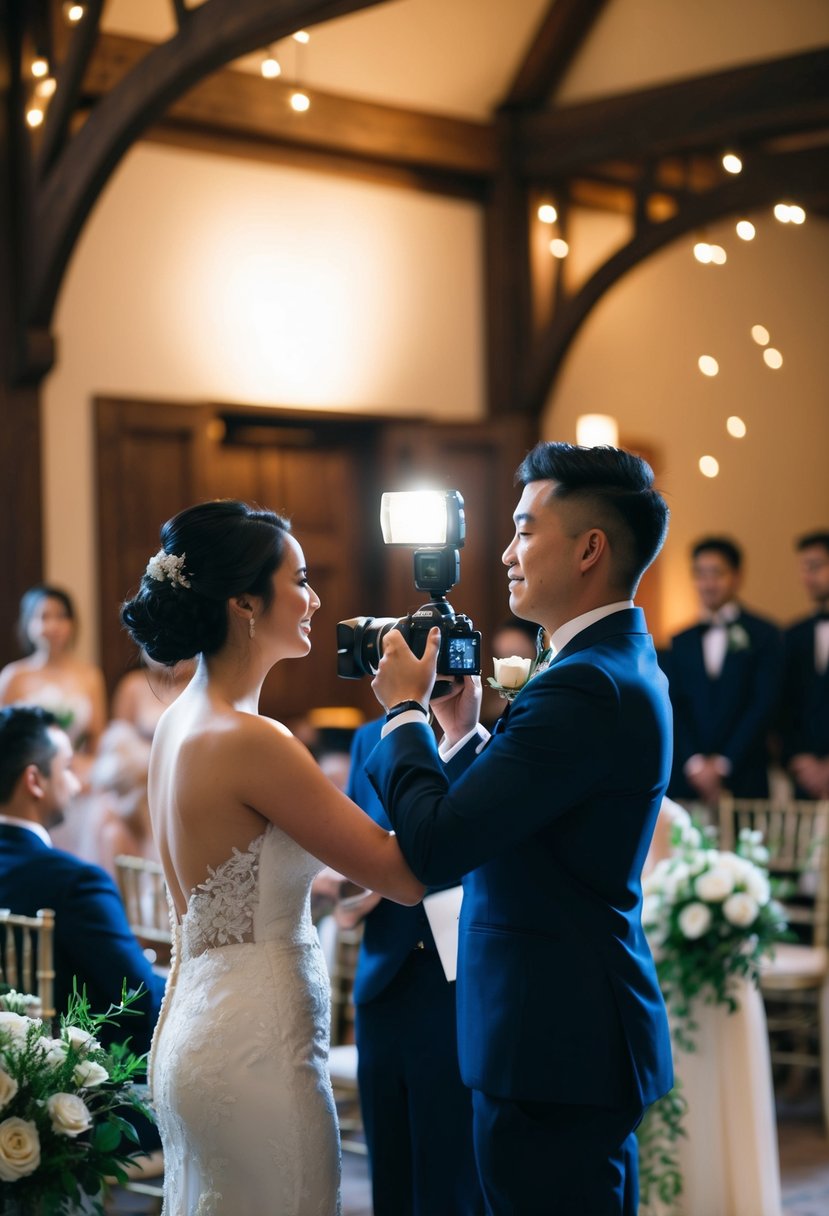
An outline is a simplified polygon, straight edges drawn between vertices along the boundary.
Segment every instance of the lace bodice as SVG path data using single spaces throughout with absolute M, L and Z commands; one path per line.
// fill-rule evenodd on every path
M 320 862 L 272 824 L 243 851 L 234 848 L 231 856 L 215 869 L 209 869 L 209 877 L 192 891 L 180 928 L 181 961 L 199 956 L 206 950 L 238 943 L 279 940 L 287 944 L 300 944 L 314 941 L 314 930 L 311 922 L 309 893 L 312 879 L 323 867 Z

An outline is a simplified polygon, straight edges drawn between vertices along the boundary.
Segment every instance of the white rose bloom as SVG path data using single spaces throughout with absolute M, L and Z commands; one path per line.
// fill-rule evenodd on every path
M 748 893 L 736 893 L 727 898 L 723 905 L 723 914 L 730 923 L 738 927 L 747 927 L 752 924 L 758 915 L 759 909 L 755 900 Z
M 644 894 L 650 894 L 662 892 L 668 874 L 673 863 L 670 859 L 661 859 L 656 865 L 650 873 L 643 881 L 642 888 Z
M 15 1096 L 18 1091 L 19 1086 L 17 1081 L 7 1073 L 4 1069 L 0 1068 L 0 1110 L 7 1106 Z
M 769 901 L 770 895 L 770 887 L 768 879 L 765 874 L 754 867 L 752 867 L 746 878 L 745 883 L 748 894 L 756 901 L 758 905 L 763 906 Z
M 695 902 L 686 906 L 680 914 L 678 919 L 680 928 L 684 936 L 689 939 L 695 939 L 701 937 L 708 930 L 712 919 L 710 909 L 702 903 Z
M 696 894 L 702 899 L 708 902 L 719 902 L 725 899 L 732 893 L 735 884 L 733 873 L 724 866 L 716 865 L 711 869 L 695 878 L 694 887 Z
M 682 806 L 668 798 L 664 798 L 662 804 L 661 809 L 665 814 L 672 826 L 683 828 L 690 826 L 691 822 L 689 813 Z
M 58 1134 L 73 1138 L 77 1137 L 92 1126 L 92 1118 L 91 1113 L 82 1099 L 76 1095 L 65 1093 L 56 1093 L 49 1098 L 46 1104 L 48 1112 L 51 1118 L 53 1130 Z
M 35 1048 L 40 1051 L 50 1065 L 57 1067 L 61 1065 L 65 1060 L 68 1048 L 68 1044 L 60 1039 L 53 1039 L 45 1037 L 41 1037 L 35 1044 Z
M 525 659 L 517 656 L 501 659 L 494 659 L 495 681 L 504 688 L 515 689 L 521 688 L 528 680 L 532 663 L 531 659 Z
M 13 1043 L 17 1045 L 24 1045 L 29 1029 L 33 1025 L 42 1025 L 39 1019 L 35 1020 L 19 1014 L 7 1011 L 0 1011 L 0 1034 L 4 1033 L 8 1035 Z
M 646 894 L 643 900 L 642 913 L 642 924 L 647 929 L 653 928 L 657 926 L 662 918 L 661 917 L 662 900 L 658 894 Z
M 73 1072 L 73 1079 L 79 1087 L 91 1088 L 101 1084 L 109 1079 L 109 1073 L 99 1064 L 90 1060 L 82 1060 L 75 1068 Z
M 13 1117 L 0 1122 L 0 1180 L 7 1182 L 14 1182 L 34 1172 L 39 1166 L 41 1157 L 40 1144 L 36 1126 L 33 1122 L 24 1120 L 18 1117 Z
M 69 1046 L 79 1052 L 86 1052 L 100 1049 L 100 1045 L 96 1039 L 88 1032 L 74 1026 L 65 1027 L 63 1034 L 64 1039 L 68 1041 Z

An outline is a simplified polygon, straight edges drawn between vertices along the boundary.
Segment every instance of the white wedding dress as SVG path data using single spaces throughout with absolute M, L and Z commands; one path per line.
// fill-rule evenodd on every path
M 176 952 L 151 1054 L 150 1083 L 164 1151 L 165 1193 L 163 1216 L 335 1216 L 339 1211 L 340 1145 L 327 1064 L 330 1014 L 329 981 L 310 914 L 309 884 L 322 865 L 272 824 L 243 852 L 236 850 L 191 895 L 181 925 L 173 925 Z

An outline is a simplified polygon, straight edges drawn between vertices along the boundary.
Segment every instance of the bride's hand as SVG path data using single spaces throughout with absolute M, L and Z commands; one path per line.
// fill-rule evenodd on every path
M 427 710 L 432 689 L 435 681 L 437 660 L 441 636 L 439 628 L 435 627 L 429 631 L 423 656 L 420 660 L 414 655 L 398 630 L 393 629 L 386 634 L 383 641 L 383 655 L 371 686 L 378 700 L 387 710 L 402 701 L 411 700 L 417 701 Z

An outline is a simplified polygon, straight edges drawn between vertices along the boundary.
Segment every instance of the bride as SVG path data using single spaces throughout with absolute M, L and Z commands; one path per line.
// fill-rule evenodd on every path
M 216 501 L 190 507 L 163 525 L 161 551 L 150 559 L 137 596 L 123 605 L 122 618 L 134 640 L 164 665 L 200 655 L 195 678 L 161 718 L 152 746 L 148 791 L 153 829 L 169 887 L 177 952 L 151 1052 L 151 1081 L 165 1156 L 165 1216 L 334 1216 L 339 1210 L 339 1142 L 328 1072 L 329 984 L 309 913 L 309 883 L 324 864 L 400 903 L 415 904 L 424 892 L 403 861 L 394 836 L 384 831 L 333 786 L 286 728 L 257 714 L 263 678 L 277 661 L 309 653 L 312 617 L 321 603 L 309 584 L 302 552 L 285 519 L 234 501 Z

